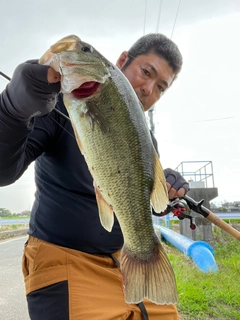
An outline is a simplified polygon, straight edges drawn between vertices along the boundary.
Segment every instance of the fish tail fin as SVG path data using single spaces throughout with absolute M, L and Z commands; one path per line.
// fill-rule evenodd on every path
M 152 254 L 148 256 L 148 258 L 143 260 L 135 256 L 124 246 L 122 250 L 121 263 L 121 269 L 123 277 L 125 296 L 125 300 L 127 303 L 134 304 L 141 302 L 145 298 L 156 304 L 177 304 L 177 291 L 175 277 L 172 267 L 164 250 L 160 242 L 158 242 Z

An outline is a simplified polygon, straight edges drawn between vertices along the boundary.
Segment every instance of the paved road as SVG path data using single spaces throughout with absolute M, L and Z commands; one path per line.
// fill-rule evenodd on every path
M 0 242 L 0 319 L 9 320 L 29 320 L 25 296 L 23 279 L 21 271 L 21 258 L 24 244 L 27 238 L 26 236 L 23 236 Z

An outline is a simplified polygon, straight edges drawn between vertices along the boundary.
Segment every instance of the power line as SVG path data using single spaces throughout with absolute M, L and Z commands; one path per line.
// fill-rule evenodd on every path
M 147 0 L 145 0 L 145 11 L 144 22 L 143 31 L 143 35 L 145 35 L 146 22 L 147 8 Z
M 177 12 L 176 14 L 174 23 L 171 35 L 170 39 L 171 38 L 172 40 L 174 30 L 175 28 L 176 23 L 179 11 L 181 3 L 181 0 L 179 0 L 179 2 Z
M 164 1 L 160 0 L 160 2 L 158 14 L 157 22 L 156 29 L 156 34 L 158 32 L 160 23 L 161 12 L 162 6 L 162 2 Z
M 200 120 L 190 119 L 187 120 L 188 123 L 192 123 L 207 122 L 217 121 L 230 120 L 235 119 L 239 117 L 237 114 L 236 116 L 232 116 L 219 118 L 205 119 Z M 186 119 L 185 121 L 179 121 L 175 122 L 174 120 L 170 123 L 175 124 L 179 124 L 186 123 Z
M 210 119 L 198 120 L 193 121 L 195 122 L 205 122 L 214 121 L 223 120 L 227 120 L 235 118 L 235 116 L 229 116 L 231 117 L 216 118 Z
M 160 0 L 159 5 L 157 21 L 156 26 L 156 33 L 158 32 L 159 28 L 161 15 L 162 7 L 163 0 Z M 178 17 L 179 11 L 181 4 L 181 0 L 179 0 L 177 11 L 176 13 L 174 22 L 170 38 L 172 39 L 175 28 L 176 22 Z M 146 29 L 147 10 L 147 4 L 148 0 L 145 0 L 144 20 L 143 29 L 143 35 L 145 35 Z

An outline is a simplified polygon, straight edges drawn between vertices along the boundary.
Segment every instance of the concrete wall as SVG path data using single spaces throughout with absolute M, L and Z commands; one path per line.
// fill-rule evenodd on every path
M 20 229 L 5 231 L 1 231 L 0 234 L 0 240 L 4 240 L 10 238 L 18 236 L 27 235 L 27 230 L 29 229 L 25 228 L 18 228 Z

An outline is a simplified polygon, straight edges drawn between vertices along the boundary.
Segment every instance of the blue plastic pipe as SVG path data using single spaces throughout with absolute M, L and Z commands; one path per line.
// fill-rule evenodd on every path
M 170 243 L 182 252 L 187 256 L 191 257 L 194 262 L 199 269 L 205 273 L 210 272 L 216 272 L 218 269 L 214 256 L 214 251 L 211 246 L 207 243 L 203 241 L 195 241 L 175 232 L 168 228 L 154 224 L 155 230 L 160 231 L 161 235 Z

